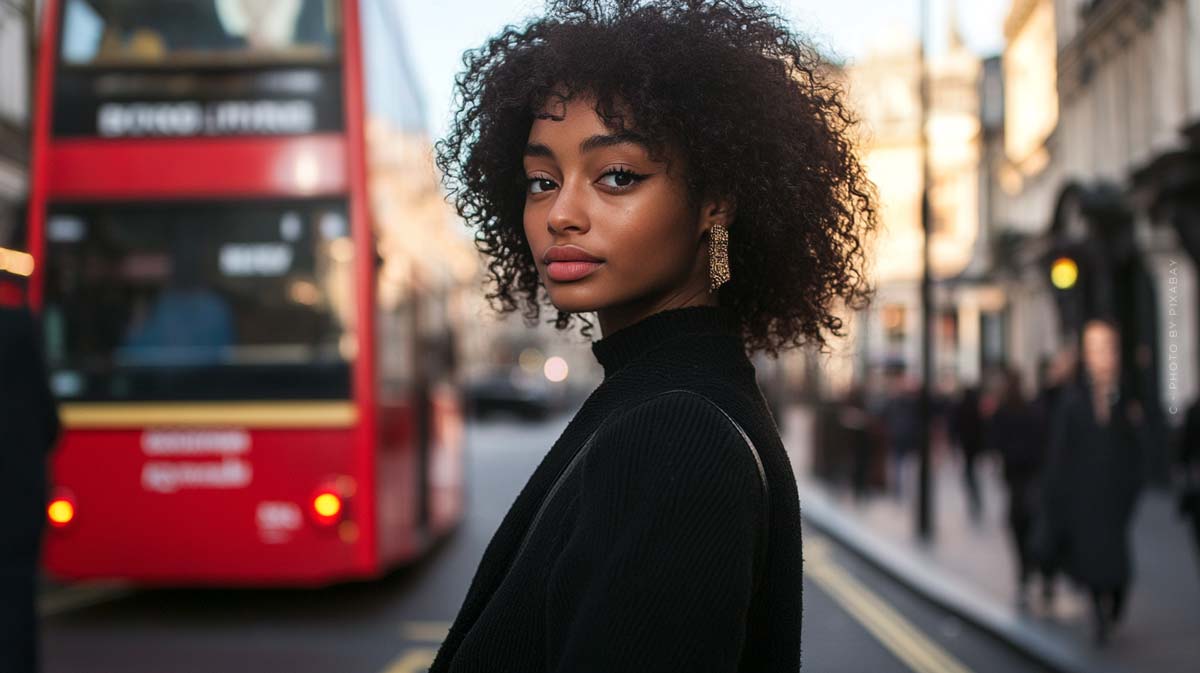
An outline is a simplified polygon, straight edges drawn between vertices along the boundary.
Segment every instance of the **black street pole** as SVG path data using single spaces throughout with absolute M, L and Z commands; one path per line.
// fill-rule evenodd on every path
M 929 0 L 920 0 L 920 138 L 922 167 L 921 224 L 923 234 L 922 249 L 922 269 L 920 295 L 922 377 L 919 404 L 919 480 L 916 518 L 918 537 L 925 542 L 931 541 L 934 535 L 932 522 L 931 443 L 932 389 L 934 374 L 931 324 L 933 304 L 930 256 L 931 222 L 929 141 L 927 129 L 931 96 L 926 53 L 929 29 Z

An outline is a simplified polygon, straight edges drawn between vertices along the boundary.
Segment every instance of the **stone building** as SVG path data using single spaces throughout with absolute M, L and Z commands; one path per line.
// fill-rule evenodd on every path
M 922 370 L 920 286 L 924 237 L 921 220 L 925 146 L 922 138 L 921 45 L 916 38 L 896 31 L 843 71 L 850 100 L 861 120 L 858 147 L 879 198 L 881 228 L 874 240 L 867 264 L 876 295 L 870 307 L 850 318 L 851 338 L 841 344 L 842 353 L 821 366 L 832 392 L 844 389 L 851 381 L 868 379 L 882 367 L 902 365 L 915 378 Z M 980 121 L 982 62 L 960 39 L 952 11 L 941 37 L 942 47 L 925 62 L 929 81 L 929 111 L 925 116 L 930 186 L 931 272 L 939 287 L 934 299 L 934 367 L 939 380 L 971 383 L 979 379 L 982 364 L 980 333 L 981 313 L 989 308 L 986 295 L 970 284 L 955 282 L 969 272 L 980 241 L 981 213 L 984 206 L 980 168 L 985 139 Z
M 30 14 L 34 0 L 0 0 L 0 247 L 24 247 L 16 241 L 17 227 L 27 189 L 28 143 L 30 114 L 32 22 Z
M 1200 3 L 1196 0 L 1014 0 L 1006 23 L 1004 155 L 993 174 L 997 197 L 989 228 L 1002 234 L 1011 245 L 993 255 L 992 263 L 1004 280 L 1009 312 L 1007 358 L 1034 382 L 1040 361 L 1077 342 L 1082 322 L 1098 316 L 1117 321 L 1123 334 L 1124 389 L 1142 404 L 1155 434 L 1168 423 L 1178 423 L 1197 390 L 1198 353 L 1196 266 L 1200 250 Z M 1067 271 L 1052 284 L 1050 270 Z

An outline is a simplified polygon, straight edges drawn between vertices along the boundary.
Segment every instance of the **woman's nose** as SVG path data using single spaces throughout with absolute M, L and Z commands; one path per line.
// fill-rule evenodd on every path
M 581 180 L 573 180 L 567 179 L 560 188 L 547 215 L 547 227 L 550 232 L 557 234 L 572 228 L 585 233 L 590 227 L 586 206 L 586 198 L 585 187 L 580 185 Z

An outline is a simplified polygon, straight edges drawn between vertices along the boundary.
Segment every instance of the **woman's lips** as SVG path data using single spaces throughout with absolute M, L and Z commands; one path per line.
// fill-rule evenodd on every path
M 600 262 L 571 261 L 557 261 L 551 262 L 547 265 L 547 274 L 553 281 L 572 281 L 581 279 L 589 275 L 603 264 Z

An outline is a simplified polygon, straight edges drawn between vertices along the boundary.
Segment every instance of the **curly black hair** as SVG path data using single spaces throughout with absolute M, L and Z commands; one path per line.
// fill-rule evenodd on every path
M 526 324 L 535 325 L 545 296 L 523 226 L 526 180 L 521 156 L 536 113 L 552 95 L 595 97 L 595 111 L 612 132 L 631 131 L 646 139 L 655 161 L 672 154 L 683 159 L 689 202 L 696 203 L 705 195 L 732 197 L 737 211 L 729 230 L 730 280 L 719 288 L 719 302 L 741 316 L 743 342 L 750 353 L 761 349 L 774 356 L 785 346 L 826 345 L 825 334 L 843 335 L 838 304 L 854 309 L 864 307 L 871 291 L 865 279 L 865 236 L 877 227 L 876 193 L 854 149 L 851 129 L 858 122 L 845 102 L 839 78 L 817 50 L 791 31 L 783 18 L 756 3 L 739 0 L 549 0 L 544 14 L 521 27 L 509 25 L 480 48 L 463 53 L 464 70 L 455 78 L 457 107 L 448 135 L 435 143 L 436 162 L 457 213 L 475 230 L 475 245 L 488 259 L 489 303 L 498 312 L 513 312 L 523 303 Z M 563 330 L 578 316 L 588 337 L 592 323 L 583 316 L 559 310 L 553 324 Z

